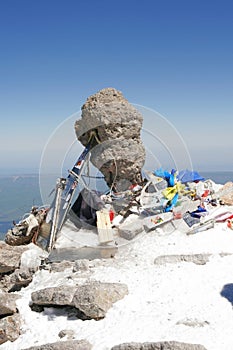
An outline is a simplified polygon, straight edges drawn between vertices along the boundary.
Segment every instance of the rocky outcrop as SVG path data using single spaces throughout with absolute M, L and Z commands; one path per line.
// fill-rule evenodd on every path
M 131 183 L 137 183 L 141 181 L 141 170 L 145 161 L 145 150 L 140 137 L 142 125 L 143 117 L 125 98 L 120 91 L 112 88 L 106 88 L 89 97 L 82 107 L 82 112 L 81 119 L 76 121 L 75 125 L 75 129 L 78 140 L 85 146 L 86 146 L 94 129 L 96 136 L 96 141 L 91 153 L 91 161 L 103 174 L 108 185 L 114 185 L 118 191 L 127 189 Z
M 42 307 L 47 306 L 56 306 L 61 307 L 67 306 L 76 308 L 79 312 L 78 317 L 85 319 L 94 319 L 98 320 L 105 317 L 106 313 L 115 302 L 123 298 L 128 293 L 128 289 L 125 284 L 115 283 L 103 283 L 94 281 L 78 286 L 67 286 L 46 288 L 32 293 L 31 297 L 33 310 L 36 310 L 36 306 Z
M 38 346 L 31 346 L 33 347 L 22 349 L 25 350 L 69 350 L 90 350 L 92 349 L 92 345 L 87 341 L 85 340 L 73 340 L 71 341 L 63 341 L 52 343 L 42 345 Z
M 162 342 L 158 342 L 134 343 L 127 343 L 118 345 L 111 348 L 111 350 L 207 350 L 204 346 L 196 344 L 191 344 L 173 341 L 166 341 Z
M 26 246 L 17 246 L 13 247 L 9 245 L 4 242 L 0 242 L 0 274 L 11 273 L 20 266 L 21 258 L 22 253 L 28 249 Z

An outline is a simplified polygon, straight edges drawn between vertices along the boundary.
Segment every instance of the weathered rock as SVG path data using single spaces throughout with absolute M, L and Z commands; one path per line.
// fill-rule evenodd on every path
M 19 296 L 15 294 L 1 293 L 0 296 L 0 318 L 8 316 L 13 314 L 17 312 L 16 300 L 20 297 Z
M 50 305 L 57 306 L 73 306 L 73 302 L 72 304 L 74 294 L 77 288 L 78 287 L 72 286 L 60 286 L 56 287 L 51 287 L 43 289 L 36 291 L 31 294 L 31 298 L 33 303 L 39 305 L 48 306 L 46 305 L 52 306 Z
M 19 314 L 15 313 L 14 315 L 10 316 L 0 319 L 0 344 L 2 344 L 8 341 L 14 342 L 19 336 L 20 334 L 20 318 Z
M 233 205 L 233 182 L 227 182 L 220 190 L 218 194 L 219 194 L 219 199 L 226 205 Z
M 80 248 L 69 247 L 59 248 L 52 250 L 48 257 L 48 262 L 52 263 L 57 262 L 59 262 L 63 260 L 74 262 L 78 260 L 84 259 L 95 260 L 93 259 L 111 258 L 115 255 L 117 251 L 117 247 L 113 246 L 105 247 L 98 247 L 84 246 Z
M 0 272 L 1 274 L 8 273 L 12 272 L 20 266 L 20 264 L 21 256 L 24 251 L 28 249 L 26 246 L 17 246 L 13 247 L 9 245 L 4 242 L 0 242 Z
M 188 327 L 203 327 L 210 324 L 209 323 L 209 322 L 205 320 L 205 321 L 200 320 L 196 319 L 191 319 L 187 318 L 182 320 L 177 321 L 176 325 L 184 325 Z
M 89 270 L 89 266 L 90 264 L 89 260 L 85 259 L 80 259 L 82 260 L 76 260 L 74 263 L 73 268 L 73 272 L 76 273 L 74 272 L 79 272 L 88 271 Z
M 136 343 L 126 343 L 115 346 L 110 349 L 112 350 L 207 350 L 204 346 L 196 344 L 192 344 L 173 341 L 166 341 L 162 342 L 156 342 Z
M 198 265 L 203 265 L 209 262 L 209 257 L 210 259 L 211 254 L 183 254 L 181 255 L 164 255 L 156 257 L 154 261 L 154 264 L 162 265 L 168 263 L 191 262 Z
M 22 349 L 25 350 L 91 350 L 92 348 L 92 346 L 88 341 L 84 340 L 74 340 L 70 341 L 63 341 L 47 344 L 42 345 L 38 346 L 31 346 L 33 347 Z
M 143 221 L 141 220 L 135 220 L 131 222 L 121 224 L 119 227 L 118 232 L 120 236 L 128 240 L 132 240 L 134 238 L 140 233 L 143 231 Z
M 97 169 L 98 169 L 102 172 L 108 185 L 111 187 L 113 183 L 117 191 L 123 191 L 128 189 L 131 184 L 139 183 L 142 181 L 141 174 L 141 170 L 144 164 L 144 149 L 143 145 L 136 140 L 127 139 L 121 138 L 123 139 L 117 139 L 104 142 L 94 148 L 91 154 L 91 161 Z M 141 155 L 141 154 L 143 154 L 143 160 Z
M 38 211 L 36 207 L 32 207 L 32 209 L 27 217 L 19 222 L 10 229 L 7 233 L 5 237 L 5 242 L 10 245 L 15 246 L 21 245 L 28 244 L 32 241 L 34 244 L 37 238 L 38 233 L 43 234 L 45 226 L 47 231 L 49 225 L 44 221 L 47 214 L 47 210 L 42 209 Z
M 75 334 L 74 330 L 64 329 L 66 330 L 61 330 L 58 335 L 61 338 L 67 337 L 67 340 L 70 340 L 75 338 Z
M 124 297 L 128 293 L 128 289 L 125 284 L 115 283 L 90 282 L 86 284 L 79 287 L 76 291 L 74 296 L 73 303 L 75 307 L 83 312 L 84 314 L 93 319 L 100 319 L 104 317 L 109 309 L 111 308 L 113 304 Z
M 3 277 L 0 282 L 0 288 L 5 291 L 9 292 L 13 292 L 21 290 L 21 288 L 28 286 L 31 282 L 34 274 L 36 270 L 35 269 L 23 268 L 19 268 L 21 269 L 16 269 L 12 274 L 3 276 Z
M 90 138 L 91 132 L 95 130 L 98 140 L 92 150 L 91 161 L 104 175 L 106 182 L 110 187 L 113 183 L 117 190 L 125 190 L 132 183 L 137 183 L 141 181 L 141 170 L 145 161 L 145 150 L 140 137 L 140 133 L 142 126 L 143 117 L 124 97 L 121 92 L 111 88 L 106 88 L 89 97 L 86 102 L 82 107 L 82 115 L 80 120 L 76 121 L 75 126 L 77 137 L 82 144 L 86 146 Z
M 31 231 L 29 235 L 14 235 L 12 229 L 8 230 L 5 236 L 5 241 L 8 245 L 15 246 L 19 246 L 23 245 L 28 244 L 31 242 L 34 235 L 37 229 Z
M 65 261 L 57 262 L 57 263 L 55 262 L 50 265 L 50 271 L 53 272 L 61 272 L 65 270 L 66 269 L 72 269 L 73 265 L 73 262 L 64 260 Z
M 100 319 L 105 317 L 106 313 L 112 305 L 112 304 L 121 299 L 128 293 L 128 289 L 125 284 L 115 283 L 103 283 L 94 281 L 78 286 L 67 286 L 47 288 L 34 292 L 31 294 L 33 305 L 46 306 L 73 306 L 85 316 L 84 319 Z

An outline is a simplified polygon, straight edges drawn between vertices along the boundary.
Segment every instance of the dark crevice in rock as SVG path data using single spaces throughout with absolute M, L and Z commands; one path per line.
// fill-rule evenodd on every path
M 0 319 L 4 319 L 6 317 L 11 316 L 15 313 L 12 312 L 10 312 L 3 315 L 0 315 Z

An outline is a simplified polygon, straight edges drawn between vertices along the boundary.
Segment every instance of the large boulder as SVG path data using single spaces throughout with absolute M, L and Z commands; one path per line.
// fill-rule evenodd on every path
M 120 91 L 113 88 L 106 88 L 89 97 L 82 107 L 82 112 L 81 119 L 76 121 L 75 125 L 75 129 L 78 140 L 86 147 L 94 130 L 97 138 L 91 153 L 91 161 L 103 174 L 108 185 L 113 186 L 118 190 L 124 190 L 128 188 L 130 184 L 141 182 L 141 170 L 145 161 L 145 150 L 140 137 L 143 119 L 142 115 L 125 98 Z
M 97 320 L 105 317 L 106 313 L 115 302 L 123 298 L 128 293 L 128 289 L 125 284 L 115 283 L 104 283 L 93 281 L 77 286 L 62 286 L 46 288 L 32 293 L 31 297 L 33 310 L 41 310 L 40 307 L 47 306 L 54 306 L 61 307 L 67 306 L 76 308 L 80 312 L 79 317 L 86 319 L 95 319 Z
M 86 315 L 92 319 L 99 319 L 104 318 L 107 312 L 112 306 L 116 302 L 124 297 L 128 293 L 128 289 L 125 284 L 117 283 L 110 283 L 92 282 L 81 286 L 77 289 L 74 295 L 73 302 L 74 306 L 81 311 Z
M 74 294 L 77 288 L 74 286 L 59 286 L 57 287 L 50 287 L 46 288 L 36 291 L 31 294 L 31 298 L 33 303 L 34 304 L 42 306 L 69 306 L 73 305 L 72 303 Z

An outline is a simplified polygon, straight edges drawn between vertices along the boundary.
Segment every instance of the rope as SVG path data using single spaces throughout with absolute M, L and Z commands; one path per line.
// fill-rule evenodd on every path
M 104 179 L 104 176 L 98 176 L 84 175 L 83 173 L 82 177 L 86 177 L 100 179 Z

